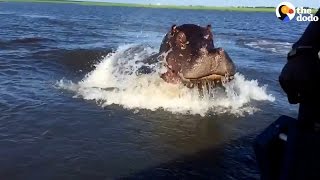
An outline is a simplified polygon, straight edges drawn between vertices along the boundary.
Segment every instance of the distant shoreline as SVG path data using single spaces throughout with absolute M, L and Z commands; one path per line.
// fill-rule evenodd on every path
M 93 6 L 99 6 L 120 7 L 126 7 L 147 8 L 168 9 L 193 10 L 204 10 L 223 11 L 227 11 L 246 12 L 275 12 L 275 7 L 231 7 L 225 6 L 227 7 L 211 6 L 186 6 L 170 5 L 166 5 L 144 4 L 137 4 L 123 3 L 101 2 L 94 2 L 71 0 L 0 0 L 0 2 L 23 2 L 44 3 L 62 3 L 75 4 Z M 318 10 L 317 9 L 313 9 L 313 13 L 314 13 Z
M 250 12 L 275 12 L 275 8 L 273 7 L 225 7 L 205 6 L 186 6 L 166 5 L 142 4 L 117 3 L 105 2 L 95 2 L 77 1 L 57 0 L 0 0 L 0 2 L 25 2 L 46 3 L 63 3 L 76 4 L 83 5 L 102 6 L 106 6 L 123 7 L 127 7 L 148 8 L 169 9 L 194 10 L 208 10 L 227 11 Z

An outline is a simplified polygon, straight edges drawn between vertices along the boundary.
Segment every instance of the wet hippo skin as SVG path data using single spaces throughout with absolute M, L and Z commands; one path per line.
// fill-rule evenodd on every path
M 158 54 L 159 58 L 163 60 L 167 71 L 160 76 L 168 83 L 179 83 L 190 84 L 190 82 L 197 83 L 205 81 L 208 82 L 219 82 L 231 80 L 236 71 L 234 63 L 224 49 L 220 48 L 215 48 L 213 41 L 213 35 L 211 25 L 204 27 L 192 24 L 184 24 L 180 26 L 173 25 L 170 30 L 165 36 L 163 40 Z

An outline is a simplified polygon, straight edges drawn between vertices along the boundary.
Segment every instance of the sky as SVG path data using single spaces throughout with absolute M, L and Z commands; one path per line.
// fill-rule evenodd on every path
M 286 1 L 290 2 L 296 7 L 310 7 L 319 8 L 320 6 L 320 0 L 268 0 L 84 0 L 87 1 L 100 1 L 111 2 L 128 3 L 149 4 L 158 4 L 179 5 L 197 5 L 218 6 L 271 6 L 275 7 L 281 2 Z

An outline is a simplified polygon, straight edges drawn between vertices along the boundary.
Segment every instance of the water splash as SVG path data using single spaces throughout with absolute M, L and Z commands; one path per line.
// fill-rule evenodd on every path
M 95 100 L 100 106 L 104 107 L 113 104 L 117 104 L 129 109 L 147 109 L 152 110 L 163 109 L 174 113 L 193 114 L 197 114 L 204 116 L 210 112 L 217 114 L 226 112 L 241 115 L 245 113 L 252 113 L 257 109 L 250 104 L 251 100 L 262 101 L 273 101 L 276 99 L 271 95 L 267 94 L 266 90 L 266 86 L 260 86 L 256 80 L 246 80 L 244 76 L 240 74 L 236 74 L 234 80 L 224 85 L 224 90 L 218 88 L 210 90 L 210 93 L 201 98 L 197 89 L 190 89 L 182 85 L 178 85 L 166 83 L 158 76 L 161 71 L 161 64 L 146 65 L 142 60 L 156 52 L 153 48 L 134 45 L 126 45 L 118 48 L 116 52 L 108 54 L 103 60 L 95 66 L 95 70 L 87 74 L 80 82 L 76 82 L 61 80 L 56 83 L 59 88 L 70 90 L 76 93 L 75 97 L 82 98 L 88 100 Z M 148 66 L 152 69 L 152 73 L 148 74 L 141 74 L 135 73 L 143 66 Z

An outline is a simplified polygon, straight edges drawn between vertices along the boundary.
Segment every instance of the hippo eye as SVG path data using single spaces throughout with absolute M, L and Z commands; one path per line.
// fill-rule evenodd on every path
M 210 37 L 210 35 L 208 34 L 202 37 L 205 39 L 209 39 Z
M 186 44 L 187 40 L 186 35 L 182 32 L 180 32 L 177 34 L 176 43 L 180 45 L 185 44 Z

